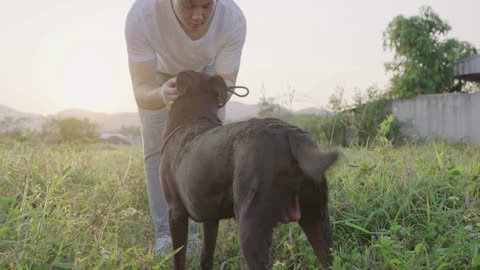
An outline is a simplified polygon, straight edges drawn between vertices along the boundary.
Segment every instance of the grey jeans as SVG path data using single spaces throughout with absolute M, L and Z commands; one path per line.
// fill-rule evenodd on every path
M 165 125 L 168 115 L 168 109 L 152 110 L 146 110 L 138 107 L 139 116 L 142 128 L 142 133 L 144 153 L 144 162 L 147 186 L 149 205 L 154 224 L 156 237 L 170 234 L 168 218 L 168 209 L 161 184 L 159 171 L 160 163 L 160 154 L 162 143 L 162 137 Z M 189 228 L 190 233 L 199 233 L 199 225 L 194 225 Z M 225 117 L 225 107 L 219 111 L 219 118 L 223 121 Z
M 154 110 L 149 110 L 138 108 L 139 116 L 142 128 L 142 134 L 144 153 L 144 162 L 148 196 L 150 211 L 155 227 L 155 231 L 156 237 L 158 237 L 169 234 L 168 217 L 168 211 L 166 202 L 160 180 L 159 170 L 160 162 L 160 150 L 162 142 L 162 136 L 168 113 L 168 109 Z

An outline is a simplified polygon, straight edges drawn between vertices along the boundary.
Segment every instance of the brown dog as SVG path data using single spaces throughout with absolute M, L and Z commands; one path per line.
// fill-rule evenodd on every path
M 320 263 L 326 268 L 332 265 L 332 250 L 333 244 L 328 212 L 328 194 L 325 172 L 337 159 L 338 153 L 321 153 L 316 144 L 306 132 L 281 120 L 273 119 L 254 119 L 223 126 L 216 116 L 220 105 L 227 101 L 227 88 L 222 78 L 194 72 L 182 72 L 177 77 L 177 86 L 180 96 L 171 108 L 165 131 L 161 163 L 161 179 L 169 209 L 169 220 L 174 250 L 187 244 L 188 217 L 203 223 L 204 234 L 201 269 L 212 269 L 219 220 L 234 217 L 238 225 L 242 251 L 250 269 L 271 269 L 269 251 L 273 230 L 277 224 L 297 221 L 305 233 Z M 184 248 L 174 256 L 174 269 L 184 269 L 186 252 Z

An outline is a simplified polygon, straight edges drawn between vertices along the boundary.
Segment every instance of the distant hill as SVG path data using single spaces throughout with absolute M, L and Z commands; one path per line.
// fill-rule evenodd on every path
M 295 111 L 296 116 L 297 115 L 302 114 L 312 114 L 320 116 L 325 115 L 327 115 L 331 113 L 331 112 L 325 109 L 314 107 L 310 107 L 301 110 Z
M 9 117 L 16 118 L 25 117 L 36 116 L 40 116 L 38 115 L 27 113 L 21 112 L 17 110 L 12 108 L 5 105 L 0 104 L 0 118 Z
M 227 104 L 226 113 L 226 117 L 227 121 L 237 121 L 251 118 L 257 116 L 260 109 L 260 106 L 257 104 L 251 105 L 245 104 L 238 102 L 232 101 Z M 324 115 L 330 114 L 330 111 L 320 108 L 314 107 L 311 107 L 300 110 L 294 112 L 295 115 L 305 114 Z
M 257 116 L 259 109 L 259 105 L 256 104 L 252 105 L 242 103 L 234 101 L 232 101 L 227 103 L 226 108 L 226 120 L 229 121 L 238 121 L 255 117 Z
M 52 118 L 62 118 L 73 117 L 82 119 L 86 118 L 98 124 L 100 132 L 118 132 L 122 126 L 129 127 L 140 127 L 140 122 L 137 112 L 117 113 L 110 114 L 106 113 L 93 112 L 88 110 L 80 109 L 67 109 L 51 115 L 43 116 L 38 114 L 24 113 L 7 106 L 0 104 L 0 122 L 6 117 L 17 118 L 27 118 L 23 123 L 24 128 L 36 129 L 39 130 L 47 119 Z M 233 121 L 238 121 L 255 117 L 257 116 L 259 109 L 259 104 L 246 104 L 234 101 L 227 103 L 226 110 L 226 120 L 230 122 Z M 310 114 L 323 115 L 329 113 L 327 110 L 313 107 L 297 111 L 294 114 Z M 0 126 L 0 131 L 3 129 Z
M 27 128 L 31 129 L 35 129 L 37 130 L 41 128 L 46 118 L 41 115 L 29 113 L 21 112 L 10 107 L 0 104 L 0 123 L 2 123 L 0 127 L 0 132 L 6 131 L 8 129 L 16 128 L 27 129 Z M 3 121 L 7 122 L 6 119 L 7 118 L 19 120 L 17 119 L 23 119 L 20 121 L 16 121 L 17 124 L 13 126 L 5 126 L 7 125 L 1 122 Z

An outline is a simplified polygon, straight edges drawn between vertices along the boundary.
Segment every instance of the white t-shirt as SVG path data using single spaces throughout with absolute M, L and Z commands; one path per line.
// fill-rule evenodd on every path
M 129 60 L 133 62 L 139 62 L 157 59 L 157 71 L 171 75 L 175 75 L 184 70 L 202 71 L 214 66 L 216 74 L 228 74 L 238 70 L 243 46 L 246 36 L 246 20 L 240 8 L 231 0 L 217 0 L 215 9 L 207 33 L 198 40 L 192 40 L 184 31 L 176 17 L 170 0 L 136 0 L 129 12 L 126 20 L 125 33 Z

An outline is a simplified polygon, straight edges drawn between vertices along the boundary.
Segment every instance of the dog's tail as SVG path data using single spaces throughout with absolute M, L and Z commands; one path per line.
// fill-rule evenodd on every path
M 324 175 L 327 169 L 333 165 L 339 156 L 339 152 L 321 152 L 315 141 L 305 132 L 293 131 L 293 130 L 288 133 L 288 138 L 291 151 L 293 155 L 306 177 L 309 178 L 321 185 L 325 178 Z

